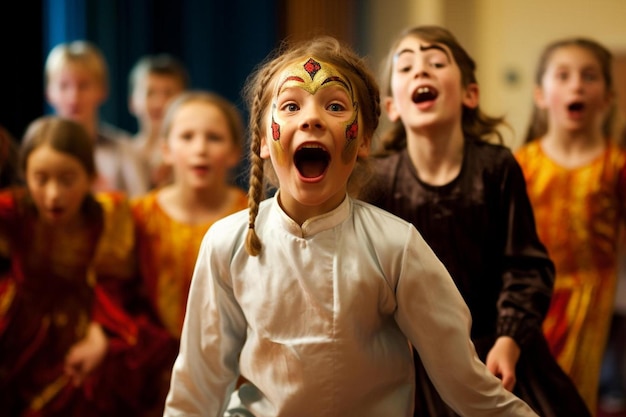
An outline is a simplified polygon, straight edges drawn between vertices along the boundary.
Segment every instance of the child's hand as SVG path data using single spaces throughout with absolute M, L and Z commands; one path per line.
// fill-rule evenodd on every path
M 71 379 L 75 386 L 79 386 L 84 381 L 85 377 L 101 363 L 106 354 L 108 346 L 108 340 L 99 324 L 92 322 L 89 326 L 86 336 L 70 348 L 65 360 L 65 372 Z
M 503 385 L 508 391 L 512 391 L 516 382 L 516 376 L 515 371 L 517 362 L 519 358 L 521 351 L 519 347 L 512 337 L 502 336 L 497 339 L 487 356 L 486 364 L 489 371 L 502 380 Z

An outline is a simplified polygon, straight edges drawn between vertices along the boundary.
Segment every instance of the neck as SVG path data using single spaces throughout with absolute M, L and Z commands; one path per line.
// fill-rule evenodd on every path
M 96 115 L 92 117 L 85 118 L 81 120 L 75 120 L 83 126 L 89 135 L 90 137 L 94 138 L 94 141 L 97 137 L 99 128 L 99 121 Z
M 553 130 L 548 131 L 546 135 L 541 140 L 541 145 L 544 152 L 560 165 L 571 168 L 585 165 L 602 153 L 606 146 L 606 141 L 598 128 L 595 132 L 580 131 Z
M 197 189 L 183 186 L 182 184 L 175 183 L 163 188 L 160 192 L 160 201 L 167 212 L 174 218 L 185 223 L 194 224 L 199 224 L 207 222 L 212 219 L 222 216 L 223 211 L 231 205 L 230 196 L 230 186 L 225 183 L 206 188 Z
M 445 185 L 454 179 L 460 171 L 463 159 L 464 137 L 460 125 L 455 128 L 444 128 L 416 131 L 407 131 L 407 149 L 412 162 L 417 171 L 419 178 L 426 183 L 433 185 Z

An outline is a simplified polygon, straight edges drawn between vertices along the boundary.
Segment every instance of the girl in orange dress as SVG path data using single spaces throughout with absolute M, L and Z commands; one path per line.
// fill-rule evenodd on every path
M 169 107 L 164 120 L 163 133 L 164 138 L 163 159 L 172 166 L 173 182 L 132 201 L 132 209 L 136 227 L 136 235 L 142 281 L 145 295 L 158 323 L 163 326 L 176 341 L 180 339 L 188 292 L 196 259 L 202 238 L 211 225 L 218 219 L 247 207 L 247 198 L 243 190 L 231 184 L 229 176 L 231 170 L 239 163 L 244 139 L 243 126 L 239 112 L 229 101 L 215 94 L 202 91 L 190 91 L 182 94 Z M 169 374 L 164 376 L 164 396 L 169 385 Z
M 165 349 L 154 339 L 145 339 L 142 330 L 118 305 L 105 288 L 121 288 L 134 276 L 132 219 L 126 198 L 118 193 L 92 195 L 91 190 L 96 175 L 93 143 L 82 125 L 54 116 L 35 120 L 29 127 L 22 143 L 20 165 L 27 187 L 15 187 L 0 192 L 0 256 L 10 259 L 10 268 L 0 275 L 0 409 L 3 415 L 36 417 L 51 416 L 135 416 L 144 382 L 142 368 L 153 355 L 144 348 L 151 347 L 159 354 Z M 129 374 L 123 385 L 119 378 Z
M 611 140 L 610 132 L 613 95 L 610 51 L 591 39 L 577 38 L 560 40 L 548 45 L 541 56 L 535 79 L 535 114 L 524 145 L 515 152 L 524 173 L 529 196 L 535 212 L 538 232 L 556 266 L 556 277 L 553 297 L 543 328 L 553 353 L 561 366 L 572 378 L 592 412 L 596 410 L 599 378 L 603 354 L 613 310 L 617 273 L 617 251 L 620 227 L 624 224 L 626 205 L 626 153 Z

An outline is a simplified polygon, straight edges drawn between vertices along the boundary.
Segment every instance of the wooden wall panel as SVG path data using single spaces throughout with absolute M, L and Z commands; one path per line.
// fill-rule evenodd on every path
M 318 35 L 331 35 L 354 46 L 357 17 L 356 0 L 285 0 L 284 5 L 284 23 L 285 37 L 297 41 L 306 39 Z

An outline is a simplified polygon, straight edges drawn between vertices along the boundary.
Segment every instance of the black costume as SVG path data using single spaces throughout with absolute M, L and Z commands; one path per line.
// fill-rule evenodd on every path
M 554 266 L 537 235 L 534 218 L 521 169 L 508 148 L 474 140 L 465 140 L 462 168 L 454 180 L 444 186 L 432 186 L 421 181 L 406 150 L 372 160 L 375 176 L 362 198 L 413 223 L 452 275 L 472 314 L 472 338 L 479 356 L 484 361 L 496 338 L 503 335 L 512 337 L 522 349 L 516 372 L 517 381 L 513 391 L 543 417 L 560 417 L 591 416 L 571 380 L 560 368 L 550 352 L 542 332 L 541 325 L 549 305 L 554 279 Z M 457 416 L 443 402 L 428 377 L 414 349 L 417 385 L 415 416 Z M 445 343 L 444 339 L 432 343 Z

